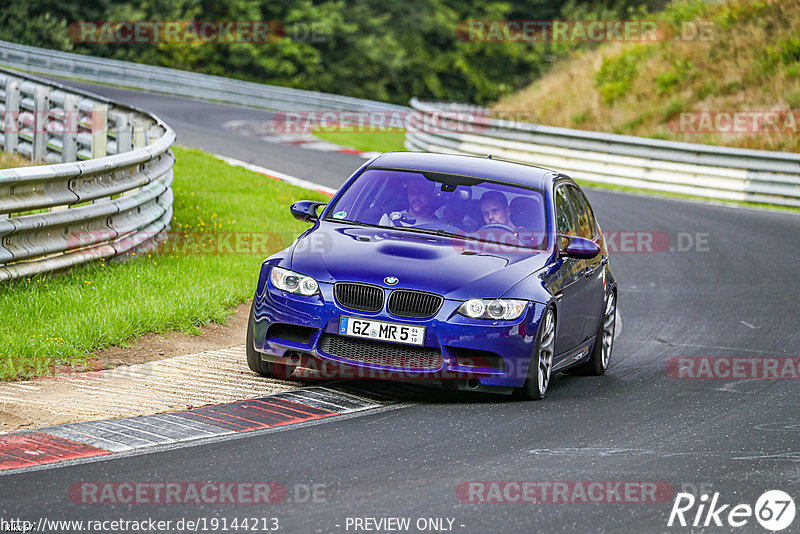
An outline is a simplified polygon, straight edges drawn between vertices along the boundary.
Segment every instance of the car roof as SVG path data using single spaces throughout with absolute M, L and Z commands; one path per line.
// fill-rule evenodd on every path
M 448 154 L 413 152 L 389 152 L 378 157 L 370 162 L 369 167 L 380 167 L 413 171 L 428 171 L 461 175 L 483 178 L 527 186 L 531 186 L 546 189 L 548 185 L 558 174 L 555 170 L 486 157 Z

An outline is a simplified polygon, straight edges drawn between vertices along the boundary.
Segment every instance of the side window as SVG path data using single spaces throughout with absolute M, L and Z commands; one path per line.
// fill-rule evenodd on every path
M 575 219 L 571 207 L 571 201 L 568 195 L 567 187 L 561 186 L 556 188 L 555 195 L 557 233 L 561 235 L 573 236 L 577 235 L 577 231 Z
M 590 239 L 595 238 L 595 227 L 593 215 L 583 193 L 578 189 L 572 186 L 563 188 L 568 190 L 568 194 L 574 211 L 577 229 L 577 236 Z
M 593 211 L 589 202 L 585 195 L 582 191 L 579 191 L 581 197 L 586 207 L 588 214 L 589 222 L 590 220 L 592 239 L 598 236 L 597 226 L 598 227 Z

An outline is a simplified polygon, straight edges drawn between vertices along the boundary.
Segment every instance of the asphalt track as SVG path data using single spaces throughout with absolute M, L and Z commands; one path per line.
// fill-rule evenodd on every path
M 604 377 L 555 376 L 544 402 L 514 402 L 502 398 L 401 387 L 401 402 L 385 409 L 273 431 L 265 431 L 178 448 L 0 476 L 0 516 L 28 519 L 146 519 L 277 517 L 282 532 L 355 532 L 347 518 L 409 517 L 413 526 L 418 518 L 452 518 L 455 532 L 696 532 L 704 529 L 666 527 L 673 499 L 652 503 L 473 503 L 460 501 L 457 488 L 464 481 L 652 481 L 668 483 L 676 492 L 693 486 L 720 493 L 720 503 L 752 505 L 765 490 L 781 489 L 800 503 L 800 398 L 797 380 L 704 380 L 671 378 L 667 362 L 674 357 L 768 358 L 800 356 L 800 284 L 797 279 L 800 250 L 800 217 L 794 214 L 711 205 L 588 189 L 588 195 L 604 231 L 662 232 L 669 236 L 672 251 L 612 254 L 611 263 L 620 284 L 620 304 L 624 312 L 624 329 L 616 341 L 611 368 Z M 176 129 L 181 142 L 334 187 L 364 161 L 360 158 L 265 143 L 220 129 L 221 122 L 238 118 L 270 117 L 268 113 L 95 86 L 95 91 L 155 112 Z M 274 505 L 77 505 L 68 498 L 69 485 L 82 481 L 277 481 L 290 488 L 288 501 Z M 302 502 L 291 488 L 315 484 L 325 488 L 314 503 Z M 743 528 L 709 527 L 707 532 L 766 532 L 752 517 Z M 702 246 L 678 250 L 699 235 Z M 800 531 L 800 517 L 784 532 Z

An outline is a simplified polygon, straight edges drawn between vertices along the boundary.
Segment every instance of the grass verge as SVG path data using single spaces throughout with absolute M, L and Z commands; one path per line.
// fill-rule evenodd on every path
M 6 169 L 18 167 L 29 166 L 34 165 L 33 163 L 19 155 L 4 152 L 0 152 L 0 169 Z
M 348 130 L 344 128 L 333 131 L 323 128 L 318 128 L 312 132 L 317 137 L 321 139 L 341 146 L 353 148 L 362 151 L 387 152 L 392 151 L 405 151 L 404 143 L 405 135 L 405 130 L 400 128 L 384 129 L 374 129 L 367 131 Z
M 61 275 L 43 275 L 0 284 L 0 308 L 4 316 L 0 328 L 0 381 L 48 375 L 61 368 L 84 368 L 91 352 L 111 344 L 122 344 L 144 333 L 173 331 L 198 332 L 198 326 L 212 321 L 224 322 L 236 305 L 252 297 L 260 264 L 266 256 L 286 245 L 307 226 L 291 217 L 287 206 L 299 199 L 327 200 L 326 196 L 277 181 L 247 170 L 231 166 L 202 151 L 175 146 L 174 215 L 170 240 L 161 253 L 141 254 L 123 262 L 100 262 L 78 268 Z

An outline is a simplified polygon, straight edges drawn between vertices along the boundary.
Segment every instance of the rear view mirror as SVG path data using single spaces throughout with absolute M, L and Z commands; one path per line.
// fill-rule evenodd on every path
M 568 240 L 567 245 L 560 250 L 561 254 L 565 256 L 581 259 L 590 259 L 596 257 L 601 251 L 600 246 L 592 240 L 580 237 L 572 236 L 559 236 L 559 238 Z
M 298 220 L 305 222 L 312 222 L 318 220 L 317 210 L 320 206 L 324 206 L 327 204 L 322 202 L 304 200 L 293 203 L 290 208 L 291 214 Z

